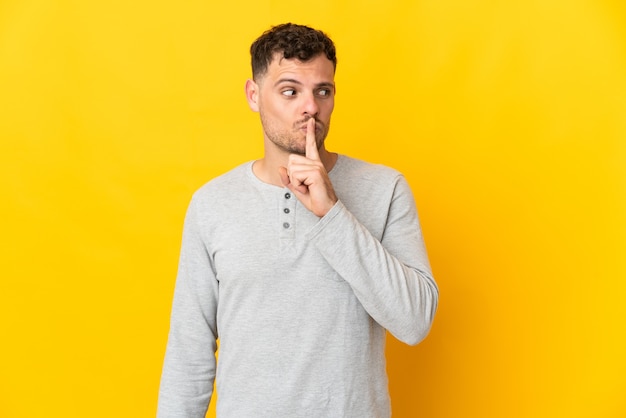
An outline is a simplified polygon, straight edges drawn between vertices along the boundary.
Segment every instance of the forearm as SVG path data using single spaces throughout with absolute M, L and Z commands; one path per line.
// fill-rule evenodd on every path
M 188 299 L 177 292 L 172 313 L 171 326 L 161 379 L 158 403 L 158 418 L 204 418 L 212 395 L 216 366 L 216 339 L 206 322 Z

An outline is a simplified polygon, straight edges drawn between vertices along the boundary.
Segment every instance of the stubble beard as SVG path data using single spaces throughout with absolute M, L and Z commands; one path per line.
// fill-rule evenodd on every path
M 281 130 L 277 128 L 261 114 L 261 121 L 265 135 L 274 145 L 286 153 L 302 155 L 306 155 L 306 137 L 301 129 L 307 122 L 310 117 L 296 122 L 293 125 L 291 131 Z M 320 149 L 328 133 L 329 125 L 324 125 L 320 123 L 322 129 L 318 129 L 316 123 L 316 133 L 315 133 L 317 148 Z

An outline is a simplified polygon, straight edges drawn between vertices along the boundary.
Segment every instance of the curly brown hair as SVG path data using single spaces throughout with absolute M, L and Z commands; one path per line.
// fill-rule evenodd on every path
M 305 62 L 323 53 L 332 62 L 335 69 L 337 64 L 336 51 L 333 41 L 323 32 L 306 26 L 289 23 L 274 26 L 262 34 L 259 38 L 255 40 L 250 49 L 253 78 L 256 80 L 260 76 L 264 75 L 272 61 L 275 53 L 282 53 L 283 58 L 288 59 L 294 58 L 301 61 Z

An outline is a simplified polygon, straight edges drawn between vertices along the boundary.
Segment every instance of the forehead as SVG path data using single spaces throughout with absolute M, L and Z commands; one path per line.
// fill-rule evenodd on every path
M 301 61 L 295 58 L 285 59 L 281 54 L 275 53 L 264 77 L 275 80 L 287 77 L 296 79 L 303 82 L 309 81 L 317 83 L 324 82 L 328 83 L 334 81 L 334 64 L 323 54 L 319 54 L 311 59 L 306 61 Z

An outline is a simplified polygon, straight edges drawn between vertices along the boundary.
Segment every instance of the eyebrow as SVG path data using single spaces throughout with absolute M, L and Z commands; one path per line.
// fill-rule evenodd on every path
M 284 78 L 277 80 L 274 85 L 276 86 L 280 84 L 287 83 L 297 84 L 302 85 L 302 83 L 295 79 Z
M 303 85 L 303 83 L 295 79 L 287 78 L 284 78 L 277 80 L 273 86 L 277 86 L 281 84 L 288 83 L 300 85 Z M 316 84 L 316 88 L 325 87 L 329 87 L 334 89 L 335 85 L 331 82 L 323 82 Z

